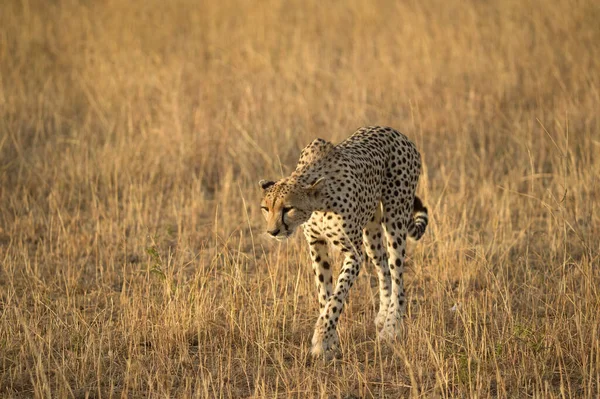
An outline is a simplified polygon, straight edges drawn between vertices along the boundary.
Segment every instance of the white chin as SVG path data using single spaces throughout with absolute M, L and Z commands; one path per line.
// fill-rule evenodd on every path
M 291 235 L 291 232 L 286 232 L 288 233 L 281 234 L 273 238 L 280 242 L 283 241 L 287 240 Z

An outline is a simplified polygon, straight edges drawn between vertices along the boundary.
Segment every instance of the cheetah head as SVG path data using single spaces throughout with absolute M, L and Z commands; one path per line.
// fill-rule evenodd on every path
M 301 185 L 294 179 L 290 178 L 286 178 L 276 182 L 265 180 L 261 180 L 259 184 L 263 192 L 263 197 L 261 203 L 261 210 L 267 222 L 267 232 L 271 237 L 281 241 L 292 235 L 296 228 L 307 221 L 310 217 L 313 211 L 318 208 L 318 201 L 323 183 L 323 177 L 310 185 Z

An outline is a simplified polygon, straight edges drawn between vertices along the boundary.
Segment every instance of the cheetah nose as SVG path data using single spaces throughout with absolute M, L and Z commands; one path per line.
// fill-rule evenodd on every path
M 272 230 L 267 232 L 270 234 L 270 235 L 274 237 L 277 236 L 280 231 L 279 227 L 278 229 Z

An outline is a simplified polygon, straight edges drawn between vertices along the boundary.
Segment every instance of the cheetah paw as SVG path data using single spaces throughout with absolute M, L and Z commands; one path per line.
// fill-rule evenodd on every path
M 338 358 L 341 356 L 341 352 L 339 348 L 339 338 L 336 330 L 329 330 L 324 333 L 317 329 L 313 335 L 311 352 L 312 357 L 321 357 L 327 360 L 331 360 L 334 358 Z
M 399 334 L 395 329 L 387 328 L 384 327 L 383 329 L 379 331 L 378 336 L 380 340 L 385 341 L 392 342 L 396 340 L 399 336 Z
M 376 317 L 374 322 L 377 330 L 382 330 L 384 326 L 385 321 L 387 314 L 387 309 L 385 309 L 381 308 L 378 313 Z
M 379 331 L 378 336 L 381 340 L 388 341 L 392 342 L 400 338 L 404 335 L 405 328 L 403 323 L 398 320 L 394 320 L 391 322 L 387 321 L 381 330 Z

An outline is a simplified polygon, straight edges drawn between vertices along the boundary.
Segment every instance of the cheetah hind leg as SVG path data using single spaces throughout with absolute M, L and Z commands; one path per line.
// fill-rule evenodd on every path
M 388 310 L 390 302 L 391 288 L 392 284 L 386 249 L 385 239 L 381 222 L 381 217 L 382 211 L 380 205 L 375 214 L 369 223 L 365 227 L 363 231 L 363 241 L 366 253 L 375 267 L 378 276 L 379 286 L 379 310 L 375 320 L 375 325 L 377 330 L 381 330 L 388 314 Z
M 405 249 L 406 245 L 408 219 L 410 212 L 406 209 L 401 209 L 396 212 L 392 210 L 391 217 L 388 217 L 384 226 L 385 235 L 388 249 L 388 262 L 392 281 L 390 301 L 387 315 L 385 319 L 383 327 L 379 334 L 380 338 L 388 340 L 393 340 L 403 335 L 403 326 L 402 319 L 405 312 L 406 304 L 406 300 L 403 281 Z M 397 216 L 397 220 L 393 221 L 393 216 Z

